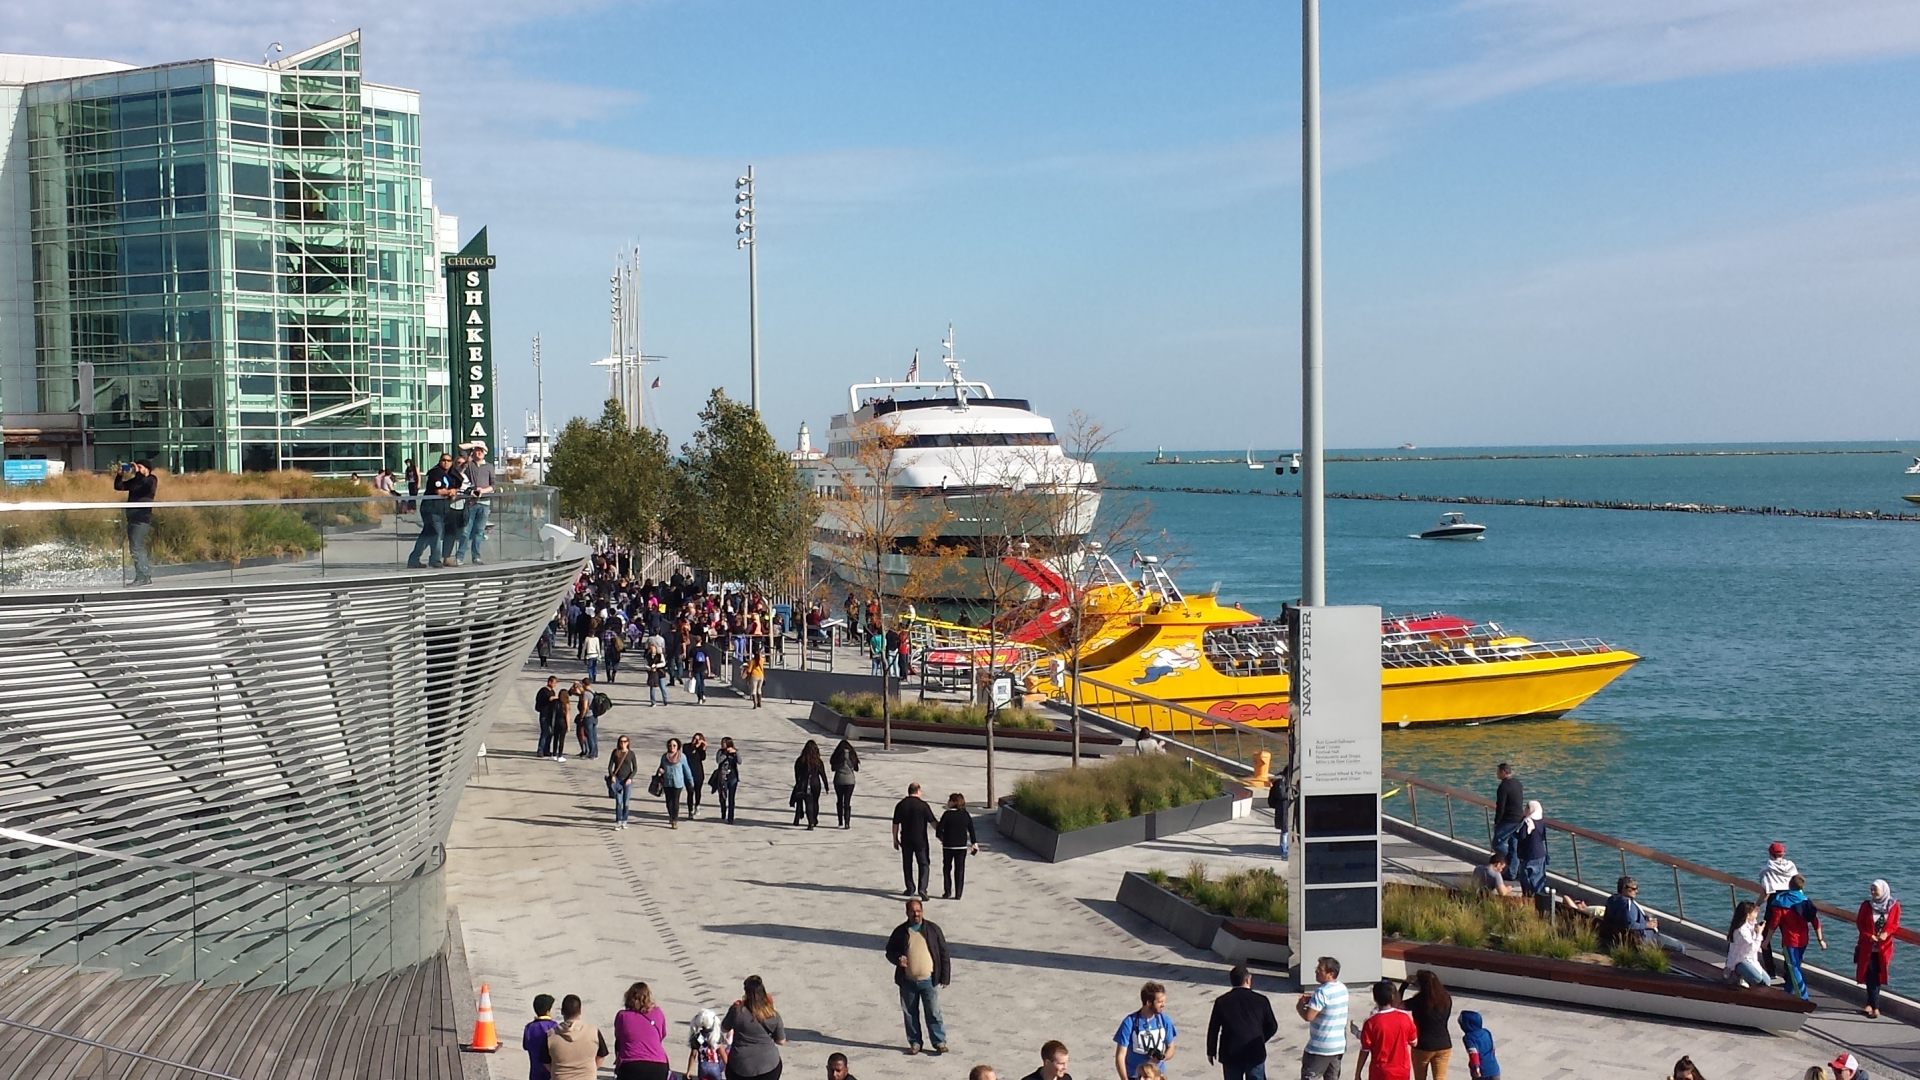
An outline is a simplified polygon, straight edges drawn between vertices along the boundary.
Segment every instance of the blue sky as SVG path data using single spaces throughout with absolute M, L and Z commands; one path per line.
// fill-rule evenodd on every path
M 606 279 L 617 250 L 637 243 L 643 255 L 646 351 L 668 355 L 650 413 L 679 442 L 711 386 L 746 395 L 746 259 L 732 245 L 733 178 L 751 161 L 759 179 L 764 412 L 783 442 L 804 418 L 820 431 L 854 379 L 901 374 L 914 347 L 930 358 L 950 320 L 971 373 L 1058 416 L 1079 407 L 1115 431 L 1118 446 L 1290 447 L 1298 441 L 1298 5 L 1244 3 L 598 3 L 591 0 L 474 0 L 459 4 L 170 3 L 156 20 L 143 0 L 110 0 L 63 12 L 26 0 L 0 0 L 0 49 L 152 62 L 210 55 L 253 59 L 273 39 L 296 47 L 362 26 L 367 77 L 423 90 L 428 172 L 467 232 L 488 224 L 495 251 L 496 357 L 509 418 L 533 406 L 528 340 L 542 334 L 549 424 L 596 410 L 604 389 Z M 1920 440 L 1920 113 L 1920 5 L 1910 0 L 1476 0 L 1418 3 L 1328 3 L 1322 19 L 1326 94 L 1327 440 L 1334 446 L 1822 439 Z

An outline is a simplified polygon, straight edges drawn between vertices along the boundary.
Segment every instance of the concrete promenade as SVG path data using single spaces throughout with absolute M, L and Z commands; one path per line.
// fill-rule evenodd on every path
M 830 792 L 819 831 L 793 827 L 786 802 L 793 758 L 813 732 L 803 721 L 809 703 L 774 702 L 758 712 L 722 689 L 698 707 L 676 687 L 672 706 L 649 708 L 638 683 L 606 686 L 617 705 L 600 723 L 601 761 L 558 764 L 533 758 L 532 696 L 546 673 L 530 666 L 517 681 L 488 742 L 488 759 L 466 788 L 449 844 L 449 903 L 459 908 L 473 980 L 490 982 L 504 1048 L 487 1061 L 496 1080 L 527 1076 L 518 1038 L 534 993 L 582 994 L 590 1019 L 608 1029 L 628 983 L 646 980 L 667 1011 L 676 1071 L 684 1064 L 686 1021 L 700 1007 L 724 1008 L 749 973 L 763 975 L 789 1028 L 788 1076 L 818 1076 L 830 1051 L 846 1051 L 859 1077 L 962 1077 L 973 1063 L 992 1063 L 1009 1080 L 1032 1071 L 1044 1040 L 1063 1039 L 1082 1080 L 1113 1076 L 1113 1032 L 1147 979 L 1164 982 L 1180 1037 L 1168 1071 L 1179 1077 L 1217 1076 L 1204 1060 L 1209 1002 L 1226 988 L 1224 964 L 1121 909 L 1113 899 L 1123 871 L 1157 866 L 1178 872 L 1198 858 L 1221 870 L 1241 865 L 1277 865 L 1269 819 L 1257 817 L 1058 865 L 1043 864 L 984 829 L 962 902 L 942 901 L 937 854 L 927 915 L 944 929 L 955 951 L 953 984 L 942 996 L 952 1053 L 909 1058 L 883 942 L 902 917 L 900 861 L 889 845 L 890 810 L 910 781 L 920 781 L 936 808 L 951 790 L 985 805 L 984 753 L 964 750 L 864 747 L 852 830 L 834 829 Z M 1710 1077 L 1791 1078 L 1834 1057 L 1834 1045 L 1811 1036 L 1777 1037 L 1456 994 L 1457 1008 L 1483 1012 L 1509 1078 L 1661 1077 L 1685 1053 Z M 738 825 L 722 825 L 710 801 L 698 818 L 667 830 L 663 804 L 642 792 L 666 737 L 734 737 L 744 756 Z M 642 756 L 630 830 L 615 833 L 603 784 L 604 758 L 619 734 L 631 735 Z M 1282 1032 L 1270 1048 L 1270 1076 L 1295 1076 L 1306 1027 L 1291 1014 L 1292 988 L 1262 974 L 1256 988 L 1274 995 Z M 1030 771 L 1062 766 L 1060 758 L 1002 754 L 999 792 Z M 569 655 L 553 664 L 563 681 L 581 674 Z M 1402 844 L 1392 855 L 1415 861 L 1421 850 Z M 1452 1075 L 1465 1076 L 1464 1056 L 1456 1052 Z M 1875 1067 L 1876 1080 L 1906 1075 Z

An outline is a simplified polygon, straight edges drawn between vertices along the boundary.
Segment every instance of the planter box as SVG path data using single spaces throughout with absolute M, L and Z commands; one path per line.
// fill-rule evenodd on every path
M 1289 941 L 1289 927 L 1262 921 L 1228 918 L 1223 921 L 1211 945 L 1212 952 L 1224 959 L 1236 963 L 1258 963 L 1285 968 L 1291 966 L 1293 957 Z
M 1799 1030 L 1814 1006 L 1772 989 L 1737 990 L 1703 979 L 1620 970 L 1604 966 L 1451 946 L 1388 940 L 1382 946 L 1384 976 L 1403 979 L 1419 968 L 1433 969 L 1449 988 L 1466 989 L 1581 1006 L 1783 1033 Z
M 1257 962 L 1282 967 L 1288 966 L 1292 956 L 1288 941 L 1288 927 L 1254 920 L 1233 919 L 1213 914 L 1138 872 L 1124 874 L 1116 901 L 1197 948 L 1206 949 L 1233 963 Z
M 985 749 L 985 729 L 941 724 L 911 723 L 895 720 L 891 724 L 894 743 Z M 1072 755 L 1072 735 L 1070 731 L 995 728 L 995 749 L 1017 752 Z M 809 723 L 833 737 L 879 742 L 884 739 L 884 727 L 878 719 L 846 717 L 816 700 L 809 715 Z M 1114 754 L 1126 749 L 1126 743 L 1116 737 L 1083 729 L 1081 736 L 1082 757 L 1100 757 Z
M 999 801 L 996 830 L 1050 862 L 1058 862 L 1182 832 L 1226 822 L 1232 819 L 1236 801 L 1250 798 L 1242 789 L 1230 788 L 1228 792 L 1216 798 L 1120 821 L 1106 823 L 1061 834 L 1015 810 L 1009 797 Z
M 1123 877 L 1115 900 L 1196 948 L 1211 949 L 1224 918 L 1206 911 L 1177 894 L 1155 883 L 1143 873 L 1129 871 Z

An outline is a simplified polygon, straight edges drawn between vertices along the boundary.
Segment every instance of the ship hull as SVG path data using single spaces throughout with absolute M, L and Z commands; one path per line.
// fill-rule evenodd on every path
M 1417 668 L 1387 668 L 1382 673 L 1381 721 L 1383 726 L 1400 727 L 1483 723 L 1503 720 L 1554 718 L 1574 710 L 1627 671 L 1640 657 L 1623 649 L 1605 652 Z M 1225 676 L 1211 670 L 1158 678 L 1146 671 L 1130 677 L 1109 668 L 1082 679 L 1082 705 L 1128 724 L 1166 730 L 1190 727 L 1197 718 L 1192 713 L 1266 729 L 1285 729 L 1289 724 L 1290 682 L 1286 675 Z M 1142 702 L 1143 696 L 1181 707 L 1175 710 Z

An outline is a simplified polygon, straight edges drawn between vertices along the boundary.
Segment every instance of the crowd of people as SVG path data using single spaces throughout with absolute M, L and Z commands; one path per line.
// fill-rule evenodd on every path
M 1785 841 L 1770 842 L 1759 878 L 1759 899 L 1735 902 L 1731 913 L 1721 971 L 1725 984 L 1739 989 L 1780 987 L 1788 994 L 1810 1002 L 1811 992 L 1803 965 L 1810 945 L 1828 948 L 1818 906 L 1807 894 L 1807 878 L 1788 855 Z M 1540 801 L 1526 799 L 1524 785 L 1508 762 L 1498 764 L 1492 821 L 1492 850 L 1470 877 L 1476 888 L 1502 895 L 1556 899 L 1547 883 L 1548 830 Z M 1855 913 L 1854 978 L 1865 989 L 1864 1017 L 1879 1018 L 1882 991 L 1888 981 L 1902 908 L 1887 880 L 1871 881 Z M 1623 942 L 1636 941 L 1683 953 L 1682 943 L 1661 933 L 1659 919 L 1649 914 L 1639 899 L 1640 885 L 1635 876 L 1622 874 L 1604 904 L 1589 906 L 1562 895 L 1557 903 L 1596 920 L 1599 945 L 1608 950 Z M 1827 1065 L 1836 1080 L 1852 1080 L 1867 1076 L 1849 1054 Z M 1680 1080 L 1704 1080 L 1689 1059 L 1683 1058 L 1672 1074 Z M 1827 1075 L 1820 1067 L 1810 1067 L 1806 1080 Z
M 543 634 L 540 661 L 548 665 L 563 639 L 587 674 L 566 684 L 551 676 L 537 696 L 539 755 L 563 760 L 570 722 L 579 757 L 598 761 L 597 722 L 606 705 L 595 679 L 616 680 L 624 657 L 640 654 L 652 705 L 672 686 L 689 686 L 699 702 L 728 658 L 750 679 L 785 629 L 761 598 L 735 591 L 714 595 L 680 574 L 656 584 L 617 577 L 610 561 L 598 561 Z M 686 1078 L 743 1080 L 780 1077 L 787 1030 L 760 976 L 751 976 L 731 1006 L 698 1010 L 677 1040 L 645 982 L 631 986 L 607 1036 L 585 1020 L 578 996 L 564 998 L 555 1021 L 551 995 L 540 995 L 523 1039 L 535 1080 L 591 1076 L 610 1057 L 619 1080 L 666 1078 L 684 1048 Z M 1357 1071 L 1368 1080 L 1446 1080 L 1457 1053 L 1470 1080 L 1501 1076 L 1493 1033 L 1480 1012 L 1456 1009 L 1437 974 L 1419 969 L 1408 984 L 1385 980 L 1371 986 L 1372 1008 L 1362 1022 L 1349 1022 L 1348 993 L 1337 958 L 1321 957 L 1293 1007 L 1307 1034 L 1300 1065 L 1302 1080 L 1339 1080 L 1346 1055 L 1358 1050 Z M 964 896 L 967 858 L 979 849 L 964 793 L 952 793 L 937 811 L 914 782 L 891 814 L 891 843 L 901 857 L 905 917 L 887 938 L 884 954 L 898 991 L 906 1053 L 947 1054 L 949 1035 L 939 997 L 954 975 L 947 935 L 927 915 L 934 844 L 941 849 L 943 900 Z M 1761 899 L 1738 904 L 1729 930 L 1725 972 L 1731 986 L 1769 986 L 1779 977 L 1790 994 L 1808 995 L 1801 963 L 1809 943 L 1827 944 L 1803 876 L 1778 841 L 1770 846 Z M 1490 892 L 1555 900 L 1549 878 L 1549 823 L 1510 765 L 1499 765 L 1490 856 L 1472 877 Z M 718 800 L 720 821 L 732 824 L 741 774 L 741 749 L 729 735 L 711 749 L 703 732 L 667 740 L 653 761 L 647 793 L 662 800 L 666 826 L 699 816 L 705 789 Z M 1280 1032 L 1271 1004 L 1243 965 L 1233 968 L 1209 1018 L 1205 1055 L 1227 1080 L 1265 1080 L 1268 1045 Z M 1163 985 L 1148 982 L 1112 1036 L 1113 1068 L 1118 1080 L 1163 1080 L 1180 1044 Z M 852 799 L 861 768 L 859 749 L 843 738 L 830 754 L 810 739 L 792 761 L 792 826 L 816 829 L 827 788 L 834 792 L 834 827 L 852 829 Z M 1885 881 L 1875 881 L 1859 909 L 1855 962 L 1873 1017 L 1890 968 L 1900 906 Z M 1605 904 L 1586 908 L 1607 944 L 1632 938 L 1672 945 L 1638 899 L 1638 881 L 1623 876 Z M 629 826 L 631 785 L 646 771 L 641 751 L 623 734 L 607 756 L 605 778 L 616 830 Z M 847 628 L 855 643 L 877 632 L 876 664 L 911 671 L 879 625 L 878 607 L 863 608 L 847 597 Z M 1071 1080 L 1067 1045 L 1050 1039 L 1026 1080 Z M 1805 1080 L 1872 1080 L 1850 1054 L 1808 1070 Z M 835 1052 L 824 1063 L 829 1080 L 852 1077 L 847 1054 Z M 1674 1080 L 1707 1080 L 1685 1056 L 1670 1072 Z M 999 1080 L 993 1066 L 979 1063 L 969 1080 Z M 1776 963 L 1771 942 L 1777 934 L 1783 954 Z M 805 617 L 814 626 L 822 614 L 816 605 Z

